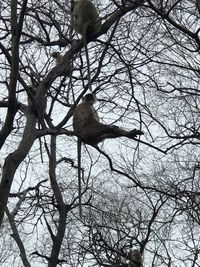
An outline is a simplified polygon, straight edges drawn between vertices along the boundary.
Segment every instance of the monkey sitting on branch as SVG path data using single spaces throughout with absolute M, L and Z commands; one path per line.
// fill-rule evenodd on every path
M 101 20 L 98 13 L 96 8 L 93 3 L 89 0 L 71 0 L 72 23 L 74 29 L 77 33 L 81 34 L 83 42 L 85 48 L 87 65 L 88 75 L 88 85 L 91 92 L 92 92 L 91 80 L 90 67 L 89 55 L 87 47 L 87 37 L 90 36 L 97 34 L 101 29 Z
M 71 0 L 71 9 L 73 20 L 73 27 L 76 32 L 82 35 L 83 39 L 87 36 L 89 36 L 97 34 L 101 29 L 101 20 L 98 13 L 96 8 L 93 3 L 89 0 Z
M 56 52 L 56 51 L 52 53 L 51 52 L 51 57 L 55 59 L 56 65 L 60 64 L 63 58 L 63 56 L 59 53 L 61 52 Z M 66 64 L 66 66 L 64 70 L 60 75 L 62 76 L 65 75 L 63 76 L 68 76 L 70 72 L 72 69 L 72 67 L 70 63 L 65 62 Z
M 140 130 L 136 129 L 129 131 L 125 130 L 114 125 L 107 125 L 100 122 L 97 112 L 92 105 L 96 102 L 96 97 L 93 93 L 89 93 L 82 98 L 82 103 L 77 106 L 74 112 L 73 119 L 73 123 L 74 133 L 79 137 L 81 141 L 87 144 L 94 146 L 94 147 L 104 140 L 107 139 L 122 137 L 126 137 L 131 139 L 135 139 L 138 135 L 142 135 L 144 133 Z
M 83 142 L 92 146 L 98 148 L 98 143 L 99 143 L 106 139 L 112 138 L 123 137 L 123 136 L 128 138 L 133 139 L 138 135 L 142 135 L 144 133 L 140 130 L 135 129 L 131 131 L 125 130 L 114 125 L 107 125 L 100 122 L 97 112 L 92 105 L 96 102 L 96 97 L 93 93 L 89 93 L 82 98 L 82 103 L 78 105 L 75 109 L 73 116 L 73 126 L 74 132 L 78 138 L 77 148 L 78 160 L 78 179 L 79 187 L 78 185 L 79 191 L 79 211 L 80 217 L 82 217 L 81 196 L 81 143 Z M 132 267 L 134 266 L 129 266 Z

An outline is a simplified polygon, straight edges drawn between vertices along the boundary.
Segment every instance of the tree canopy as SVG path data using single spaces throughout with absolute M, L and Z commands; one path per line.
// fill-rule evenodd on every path
M 101 32 L 87 39 L 87 46 L 89 54 L 92 89 L 98 100 L 95 107 L 102 122 L 109 125 L 113 124 L 128 130 L 141 129 L 145 134 L 132 140 L 123 137 L 104 141 L 98 148 L 83 144 L 81 169 L 82 183 L 82 217 L 79 216 L 77 140 L 72 127 L 72 118 L 74 109 L 89 90 L 86 52 L 80 35 L 73 31 L 70 1 L 44 0 L 7 0 L 0 3 L 0 138 L 1 158 L 0 211 L 1 239 L 0 263 L 1 267 L 16 266 L 83 266 L 126 267 L 128 260 L 128 252 L 133 248 L 138 248 L 144 257 L 144 265 L 153 267 L 200 266 L 199 234 L 200 216 L 199 210 L 200 190 L 200 160 L 199 156 L 200 134 L 199 98 L 200 60 L 200 0 L 112 0 L 108 1 L 92 0 L 102 20 Z M 51 55 L 58 51 L 62 57 L 58 63 Z

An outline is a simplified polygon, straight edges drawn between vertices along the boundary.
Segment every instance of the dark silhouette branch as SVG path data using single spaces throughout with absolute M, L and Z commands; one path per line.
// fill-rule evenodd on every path
M 12 49 L 12 55 L 11 60 L 7 52 L 7 59 L 10 61 L 11 65 L 10 82 L 8 92 L 8 107 L 5 122 L 0 133 L 0 150 L 3 145 L 6 139 L 10 133 L 13 129 L 13 123 L 18 107 L 16 99 L 16 87 L 18 78 L 19 60 L 19 44 L 23 26 L 23 24 L 25 13 L 27 2 L 27 0 L 24 0 L 22 5 L 21 14 L 20 12 L 19 24 L 17 21 L 17 2 L 16 0 L 12 0 L 11 5 L 11 33 L 12 35 L 11 39 Z M 4 45 L 1 45 L 1 49 L 5 50 L 3 46 Z

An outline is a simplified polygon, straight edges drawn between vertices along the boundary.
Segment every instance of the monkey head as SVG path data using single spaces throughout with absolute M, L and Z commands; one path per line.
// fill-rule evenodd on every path
M 86 104 L 92 105 L 96 102 L 96 98 L 95 94 L 91 93 L 87 94 L 86 95 L 82 97 L 82 102 L 84 103 L 88 103 Z
M 74 10 L 74 7 L 81 1 L 79 0 L 71 0 L 71 12 L 75 11 Z
M 55 52 L 51 53 L 51 56 L 55 59 L 59 57 L 60 55 L 60 53 L 58 52 Z
M 59 62 L 60 64 L 60 62 L 62 59 L 62 54 L 61 56 L 60 52 L 53 52 L 52 54 L 51 52 L 51 58 L 52 56 L 55 60 L 57 65 Z
M 75 4 L 76 4 L 77 0 L 71 0 L 71 12 L 73 12 Z

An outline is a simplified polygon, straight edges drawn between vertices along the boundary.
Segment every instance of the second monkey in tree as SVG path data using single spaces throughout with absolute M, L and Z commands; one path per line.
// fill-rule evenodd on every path
M 114 125 L 107 125 L 100 122 L 97 112 L 93 106 L 96 101 L 96 97 L 93 93 L 89 93 L 82 98 L 82 103 L 78 105 L 75 109 L 73 116 L 73 126 L 74 132 L 78 138 L 77 155 L 78 153 L 78 171 L 79 193 L 79 209 L 80 217 L 82 217 L 81 196 L 81 143 L 83 142 L 87 144 L 91 145 L 97 148 L 98 143 L 99 143 L 106 139 L 111 138 L 125 137 L 133 139 L 138 135 L 142 135 L 144 133 L 140 130 L 135 129 L 130 131 L 125 130 Z
M 97 112 L 92 105 L 96 102 L 96 98 L 94 94 L 89 93 L 82 98 L 82 103 L 77 106 L 74 112 L 73 119 L 73 126 L 75 134 L 80 138 L 82 142 L 93 146 L 97 146 L 101 142 L 106 139 L 122 137 L 126 137 L 132 139 L 133 139 L 139 135 L 141 135 L 144 133 L 140 130 L 136 129 L 129 131 L 126 130 L 114 125 L 107 125 L 100 122 Z
M 71 3 L 71 9 L 73 21 L 73 27 L 76 32 L 82 35 L 83 43 L 86 51 L 86 55 L 88 74 L 88 82 L 90 91 L 92 91 L 91 84 L 91 78 L 90 69 L 89 56 L 87 46 L 87 36 L 91 36 L 97 34 L 101 29 L 101 20 L 98 13 L 96 8 L 93 3 L 89 0 L 72 0 Z

